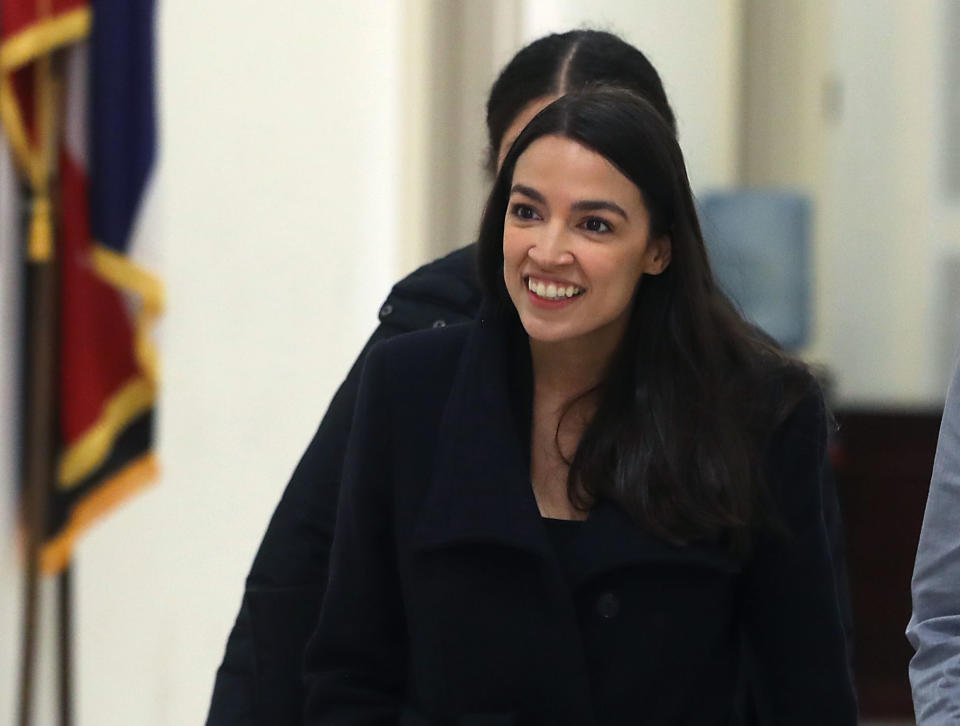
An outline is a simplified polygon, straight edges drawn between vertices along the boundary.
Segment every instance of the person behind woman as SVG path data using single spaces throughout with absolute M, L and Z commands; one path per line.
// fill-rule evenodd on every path
M 295 723 L 302 711 L 301 667 L 304 647 L 317 618 L 327 578 L 327 564 L 340 482 L 344 448 L 349 434 L 360 374 L 367 352 L 373 343 L 406 332 L 472 320 L 478 312 L 481 296 L 475 270 L 475 245 L 469 245 L 425 266 L 396 284 L 380 311 L 380 323 L 334 397 L 314 437 L 296 469 L 271 520 L 247 578 L 242 603 L 217 675 L 207 725 Z M 501 72 L 492 87 L 486 107 L 488 138 L 488 170 L 492 175 L 520 131 L 537 112 L 562 93 L 594 84 L 612 84 L 634 90 L 652 103 L 675 134 L 675 119 L 658 73 L 642 52 L 611 33 L 586 29 L 545 36 L 522 48 Z
M 495 724 L 728 724 L 735 719 L 741 657 L 751 660 L 758 717 L 763 724 L 856 724 L 856 712 L 819 485 L 827 431 L 823 402 L 812 376 L 743 320 L 713 281 L 680 149 L 672 130 L 650 103 L 626 90 L 600 89 L 568 95 L 550 104 L 527 125 L 504 158 L 480 224 L 479 259 L 485 302 L 477 322 L 395 338 L 372 348 L 367 358 L 346 460 L 327 591 L 305 662 L 310 686 L 306 723 Z

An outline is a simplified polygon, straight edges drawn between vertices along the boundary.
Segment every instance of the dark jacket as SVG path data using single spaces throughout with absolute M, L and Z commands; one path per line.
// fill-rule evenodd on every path
M 328 584 L 317 631 L 305 657 L 309 684 L 306 724 L 336 726 L 371 724 L 515 724 L 519 726 L 570 726 L 654 724 L 729 725 L 734 719 L 741 656 L 751 661 L 760 724 L 856 725 L 856 711 L 827 536 L 822 517 L 820 476 L 826 447 L 826 420 L 820 395 L 813 391 L 772 435 L 765 453 L 767 481 L 790 536 L 761 538 L 754 557 L 742 564 L 717 542 L 676 548 L 645 532 L 610 501 L 600 500 L 589 513 L 569 561 L 560 562 L 550 544 L 531 489 L 523 411 L 529 410 L 531 383 L 518 381 L 517 354 L 528 351 L 514 315 L 483 316 L 478 321 L 446 330 L 417 333 L 380 344 L 368 355 L 347 455 Z
M 292 477 L 274 513 L 247 578 L 240 609 L 217 674 L 207 726 L 271 726 L 300 723 L 304 697 L 301 679 L 304 645 L 316 625 L 327 577 L 327 566 L 334 526 L 344 450 L 349 436 L 362 365 L 372 344 L 412 330 L 451 325 L 473 319 L 479 310 L 481 298 L 475 273 L 474 246 L 467 246 L 427 265 L 396 284 L 381 309 L 378 327 L 339 388 Z M 839 514 L 832 478 L 824 479 L 824 514 L 830 534 L 843 612 L 849 622 L 849 607 Z

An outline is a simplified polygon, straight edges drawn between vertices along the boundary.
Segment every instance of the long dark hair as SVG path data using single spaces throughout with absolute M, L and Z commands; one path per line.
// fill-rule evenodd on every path
M 655 107 L 629 90 L 604 88 L 584 91 L 560 98 L 535 117 L 517 139 L 503 163 L 486 206 L 479 235 L 480 276 L 486 295 L 508 314 L 512 307 L 503 279 L 502 231 L 516 160 L 535 139 L 551 134 L 568 138 L 604 156 L 638 187 L 650 216 L 650 236 L 668 235 L 671 241 L 671 263 L 660 275 L 643 277 L 636 292 L 627 331 L 596 394 L 599 403 L 570 463 L 568 486 L 570 501 L 582 509 L 599 497 L 613 499 L 649 530 L 677 544 L 706 539 L 724 539 L 736 553 L 746 554 L 755 531 L 778 526 L 763 479 L 762 452 L 767 436 L 814 384 L 803 366 L 785 356 L 770 339 L 746 322 L 717 286 L 710 268 L 682 156 L 672 130 Z
M 491 88 L 486 108 L 488 143 L 487 171 L 494 175 L 500 146 L 506 131 L 523 109 L 533 101 L 548 96 L 557 96 L 593 85 L 610 85 L 633 90 L 651 103 L 675 134 L 676 126 L 674 114 L 657 71 L 641 51 L 610 32 L 587 29 L 580 29 L 557 34 L 547 35 L 532 42 L 519 51 L 503 69 Z

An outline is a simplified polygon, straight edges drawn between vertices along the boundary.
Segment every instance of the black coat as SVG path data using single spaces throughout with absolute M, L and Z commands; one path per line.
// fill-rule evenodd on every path
M 380 310 L 380 324 L 333 398 L 313 438 L 295 470 L 274 513 L 247 578 L 241 605 L 217 675 L 207 722 L 208 726 L 273 726 L 299 723 L 303 708 L 302 665 L 305 643 L 316 625 L 327 577 L 327 568 L 334 525 L 344 451 L 349 436 L 362 366 L 372 344 L 410 331 L 459 323 L 473 319 L 481 306 L 472 244 L 429 264 L 397 283 Z M 849 613 L 842 531 L 832 478 L 824 479 L 824 508 L 849 640 Z
M 590 512 L 568 562 L 560 562 L 550 545 L 531 489 L 522 411 L 529 407 L 529 382 L 518 384 L 517 352 L 526 353 L 525 336 L 509 334 L 516 325 L 507 315 L 445 330 L 412 334 L 378 345 L 368 356 L 347 456 L 327 591 L 318 628 L 307 652 L 307 724 L 506 724 L 556 726 L 651 724 L 729 725 L 734 719 L 741 657 L 750 660 L 761 724 L 856 724 L 856 710 L 827 535 L 823 522 L 820 478 L 826 438 L 825 414 L 818 394 L 808 396 L 771 437 L 766 453 L 766 476 L 790 537 L 761 539 L 755 557 L 741 564 L 716 543 L 676 548 L 645 532 L 611 502 L 601 499 Z

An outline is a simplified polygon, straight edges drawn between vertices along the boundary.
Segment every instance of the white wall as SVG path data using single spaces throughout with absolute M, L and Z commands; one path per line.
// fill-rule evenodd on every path
M 830 127 L 827 142 L 828 174 L 822 231 L 822 316 L 824 354 L 837 379 L 839 396 L 847 403 L 911 407 L 942 403 L 958 320 L 952 308 L 960 299 L 948 286 L 960 284 L 960 275 L 950 283 L 944 273 L 949 251 L 960 252 L 960 241 L 941 221 L 947 211 L 940 186 L 937 161 L 944 144 L 937 113 L 941 92 L 941 3 L 936 0 L 919 0 L 908 5 L 892 0 L 837 0 L 832 38 L 832 67 L 842 93 L 837 122 Z

